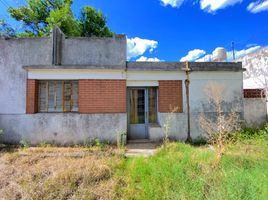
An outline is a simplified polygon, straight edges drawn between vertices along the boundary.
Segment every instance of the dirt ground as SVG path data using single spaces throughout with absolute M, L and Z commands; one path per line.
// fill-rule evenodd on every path
M 104 150 L 84 148 L 55 148 L 51 147 L 47 148 L 36 147 L 34 148 L 20 149 L 15 148 L 7 150 L 5 149 L 0 151 L 0 199 L 10 200 L 11 199 L 84 199 L 117 199 L 116 189 L 123 183 L 113 177 L 114 168 L 119 164 L 122 159 L 122 153 L 114 148 L 110 148 Z

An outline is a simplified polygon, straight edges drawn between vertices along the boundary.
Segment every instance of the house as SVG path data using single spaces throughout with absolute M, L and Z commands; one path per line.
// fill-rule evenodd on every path
M 158 140 L 164 137 L 164 124 L 169 123 L 169 137 L 179 140 L 185 140 L 189 132 L 193 139 L 201 137 L 203 132 L 199 125 L 199 118 L 201 112 L 211 116 L 215 115 L 215 111 L 209 102 L 204 90 L 205 84 L 216 82 L 224 85 L 226 89 L 224 96 L 224 112 L 229 113 L 235 105 L 243 118 L 243 71 L 241 63 L 217 62 L 187 63 L 190 70 L 189 102 L 187 106 L 187 100 L 185 80 L 187 79 L 186 70 L 187 66 L 186 62 L 127 62 L 126 47 L 126 37 L 122 35 L 116 35 L 111 38 L 66 38 L 58 29 L 54 29 L 51 37 L 35 38 L 0 39 L 0 126 L 4 131 L 4 141 L 10 143 L 16 143 L 22 140 L 27 140 L 34 144 L 42 142 L 51 142 L 61 144 L 79 143 L 92 140 L 96 138 L 115 143 L 119 134 L 126 133 L 127 140 L 141 139 Z M 189 124 L 187 109 L 189 104 L 189 119 Z

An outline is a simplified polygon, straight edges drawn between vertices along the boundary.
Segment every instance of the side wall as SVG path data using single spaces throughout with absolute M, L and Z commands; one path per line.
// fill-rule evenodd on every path
M 244 98 L 244 115 L 246 124 L 247 125 L 245 126 L 258 128 L 264 125 L 267 120 L 267 114 L 266 99 L 260 98 Z
M 94 37 L 86 38 L 73 38 L 63 39 L 62 48 L 62 65 L 83 65 L 87 64 L 99 66 L 100 65 L 104 65 L 112 67 L 115 66 L 121 66 L 121 68 L 124 68 L 126 63 L 126 37 L 122 35 L 115 35 L 114 37 L 108 38 L 98 38 Z
M 250 127 L 254 127 L 258 128 L 264 125 L 267 120 L 267 101 L 265 91 L 262 89 L 244 89 L 244 110 L 245 114 L 244 115 L 246 124 L 245 125 Z
M 33 144 L 37 144 L 42 142 L 46 142 L 64 145 L 72 144 L 85 143 L 89 142 L 97 138 L 103 141 L 108 141 L 116 144 L 117 134 L 126 131 L 127 118 L 125 113 L 105 114 L 88 114 L 66 113 L 36 113 L 38 114 L 20 115 L 0 115 L 0 127 L 4 129 L 4 142 L 11 143 L 17 143 L 23 140 L 29 141 Z
M 243 119 L 243 92 L 242 72 L 232 72 L 215 71 L 213 72 L 192 72 L 190 76 L 190 82 L 189 91 L 190 99 L 191 135 L 193 139 L 197 139 L 204 136 L 204 133 L 199 124 L 199 118 L 201 113 L 203 113 L 209 117 L 215 117 L 215 111 L 212 105 L 209 104 L 208 98 L 204 91 L 206 85 L 211 84 L 217 83 L 223 86 L 225 89 L 223 96 L 224 103 L 223 107 L 225 112 L 229 112 L 231 109 L 235 109 L 241 115 L 241 119 Z M 187 105 L 186 106 L 185 84 L 184 85 L 185 76 L 182 72 L 180 75 L 177 75 L 177 79 L 183 80 L 183 113 L 175 113 L 159 112 L 158 117 L 160 126 L 149 126 L 149 133 L 150 139 L 155 140 L 161 139 L 164 135 L 164 131 L 163 127 L 167 125 L 169 126 L 169 136 L 174 139 L 185 140 L 187 137 L 187 115 L 186 111 Z
M 26 39 L 20 38 L 22 39 L 9 39 L 11 40 L 0 39 L 0 89 L 1 93 L 0 104 L 0 115 L 11 114 L 25 114 L 26 110 L 26 88 L 27 72 L 21 66 L 28 65 L 33 65 L 37 63 L 41 65 L 47 65 L 51 64 L 52 51 L 51 47 L 52 43 L 50 38 L 40 38 Z

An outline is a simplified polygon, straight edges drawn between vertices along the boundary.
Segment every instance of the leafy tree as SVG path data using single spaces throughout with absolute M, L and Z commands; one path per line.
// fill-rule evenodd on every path
M 54 29 L 53 28 L 56 24 L 63 32 L 64 33 L 69 36 L 81 36 L 79 24 L 78 20 L 75 19 L 71 9 L 71 3 L 73 2 L 67 2 L 63 7 L 59 8 L 58 7 L 55 11 L 51 11 L 49 14 L 49 16 L 46 20 L 48 24 L 48 30 Z
M 24 27 L 24 32 L 18 33 L 17 36 L 19 37 L 23 36 L 34 37 L 48 36 L 52 28 L 56 25 L 68 36 L 98 36 L 103 37 L 108 36 L 112 36 L 113 34 L 109 29 L 106 24 L 106 19 L 104 15 L 99 11 L 89 6 L 85 6 L 82 10 L 78 19 L 75 17 L 71 8 L 73 0 L 27 0 L 27 4 L 16 8 L 11 6 L 8 10 L 12 18 L 23 23 Z
M 24 36 L 43 36 L 48 34 L 49 32 L 47 19 L 50 15 L 50 13 L 58 9 L 62 9 L 67 3 L 67 5 L 71 5 L 72 4 L 72 0 L 28 0 L 26 6 L 21 6 L 17 8 L 11 7 L 7 10 L 10 14 L 15 20 L 20 21 L 24 24 L 25 32 L 21 34 Z M 61 16 L 64 17 L 66 16 Z
M 106 25 L 106 18 L 101 12 L 96 10 L 96 9 L 89 6 L 84 6 L 81 12 L 80 23 L 81 32 L 81 36 L 89 37 L 92 36 L 111 37 L 113 34 Z

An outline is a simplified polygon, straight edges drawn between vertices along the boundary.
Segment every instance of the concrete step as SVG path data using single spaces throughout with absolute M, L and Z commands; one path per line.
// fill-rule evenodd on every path
M 126 146 L 126 151 L 125 155 L 128 157 L 138 156 L 142 156 L 147 157 L 153 155 L 157 150 L 158 143 L 146 142 L 142 142 L 140 143 L 128 143 Z
M 136 143 L 134 144 L 141 143 L 150 143 L 152 142 L 148 139 L 138 139 L 136 140 L 129 140 L 128 139 L 127 144 L 131 144 Z

